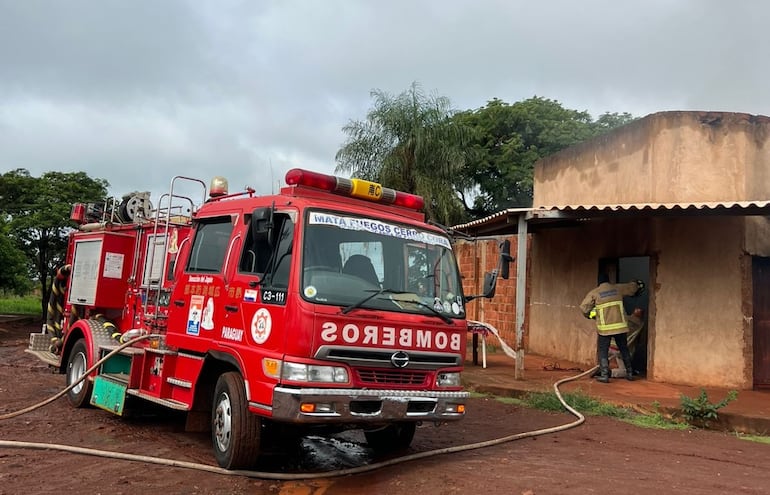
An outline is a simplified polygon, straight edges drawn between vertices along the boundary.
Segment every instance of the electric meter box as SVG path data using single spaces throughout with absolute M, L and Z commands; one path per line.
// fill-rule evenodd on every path
M 100 308 L 124 308 L 134 251 L 135 237 L 116 233 L 102 232 L 80 238 L 75 241 L 68 299 L 69 304 L 93 306 Z

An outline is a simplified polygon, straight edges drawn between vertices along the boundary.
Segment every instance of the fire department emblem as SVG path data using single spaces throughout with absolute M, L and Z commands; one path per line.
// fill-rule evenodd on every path
M 263 344 L 268 338 L 270 334 L 272 325 L 271 315 L 266 308 L 260 308 L 253 316 L 251 324 L 251 333 L 254 340 L 257 344 Z

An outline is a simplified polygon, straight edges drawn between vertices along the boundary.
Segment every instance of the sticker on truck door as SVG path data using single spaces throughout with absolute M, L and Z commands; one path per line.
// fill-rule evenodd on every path
M 251 326 L 251 333 L 255 343 L 262 344 L 267 340 L 270 334 L 272 324 L 270 312 L 265 308 L 261 308 L 256 311 L 252 319 Z
M 199 335 L 200 331 L 201 316 L 202 316 L 204 300 L 204 296 L 200 295 L 191 295 L 190 307 L 188 311 L 188 316 L 186 332 L 189 335 Z
M 214 301 L 213 297 L 209 297 L 203 310 L 202 316 L 201 327 L 205 330 L 212 330 L 214 327 L 214 323 L 213 319 L 214 315 Z

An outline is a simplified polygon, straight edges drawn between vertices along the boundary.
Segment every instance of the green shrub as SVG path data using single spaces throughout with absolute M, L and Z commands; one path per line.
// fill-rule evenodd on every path
M 725 406 L 737 398 L 737 390 L 730 390 L 725 398 L 717 403 L 711 403 L 705 390 L 701 389 L 700 394 L 694 398 L 689 397 L 683 394 L 680 397 L 682 414 L 686 421 L 692 425 L 708 428 L 710 422 L 718 419 L 717 410 Z

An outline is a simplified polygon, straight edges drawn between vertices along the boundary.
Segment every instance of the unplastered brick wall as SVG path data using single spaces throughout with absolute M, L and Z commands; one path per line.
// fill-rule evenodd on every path
M 517 235 L 489 238 L 477 238 L 473 240 L 457 240 L 454 244 L 454 248 L 463 280 L 463 289 L 466 296 L 480 294 L 483 289 L 484 274 L 498 267 L 500 250 L 499 245 L 503 240 L 509 240 L 511 245 L 511 254 L 515 257 L 517 249 Z M 498 277 L 495 297 L 491 299 L 479 298 L 471 301 L 466 304 L 467 319 L 482 321 L 495 327 L 508 345 L 515 348 L 516 324 L 516 280 L 517 266 L 515 261 L 510 264 L 510 277 L 506 280 Z M 495 338 L 488 339 L 488 343 L 495 344 Z

